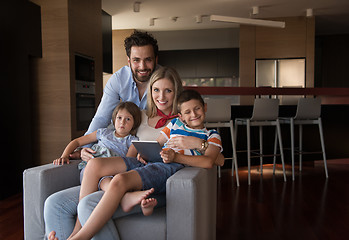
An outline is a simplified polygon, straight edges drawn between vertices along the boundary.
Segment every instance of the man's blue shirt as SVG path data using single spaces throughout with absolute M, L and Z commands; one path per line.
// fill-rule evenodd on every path
M 104 92 L 96 113 L 90 124 L 88 130 L 85 135 L 93 132 L 100 128 L 105 128 L 111 123 L 112 113 L 115 108 L 121 100 L 134 102 L 141 109 L 145 109 L 147 101 L 147 92 L 146 90 L 142 97 L 140 101 L 139 96 L 139 92 L 133 77 L 131 69 L 129 66 L 124 66 L 119 70 L 112 75 L 108 81 L 104 89 Z

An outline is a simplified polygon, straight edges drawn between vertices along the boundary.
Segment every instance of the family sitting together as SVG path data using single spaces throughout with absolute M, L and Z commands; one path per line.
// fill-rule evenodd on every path
M 166 193 L 166 180 L 177 171 L 186 166 L 209 168 L 215 165 L 223 165 L 224 161 L 220 136 L 215 130 L 207 130 L 204 125 L 206 106 L 200 94 L 193 90 L 182 90 L 182 83 L 178 74 L 173 68 L 157 66 L 157 56 L 158 50 L 157 41 L 148 33 L 135 31 L 131 36 L 125 39 L 125 47 L 128 60 L 128 66 L 123 67 L 110 78 L 105 88 L 101 102 L 86 134 L 70 142 L 60 157 L 52 162 L 58 165 L 69 163 L 69 159 L 79 158 L 83 160 L 79 165 L 81 172 L 81 185 L 52 194 L 45 202 L 44 212 L 45 228 L 48 239 L 118 239 L 118 233 L 114 224 L 113 219 L 129 214 L 138 204 L 144 215 L 152 215 L 154 207 L 164 206 L 164 201 L 156 196 Z M 131 140 L 156 140 L 163 148 L 160 154 L 163 162 L 147 162 L 138 154 Z M 112 120 L 112 126 L 108 126 Z M 83 147 L 81 151 L 76 149 Z

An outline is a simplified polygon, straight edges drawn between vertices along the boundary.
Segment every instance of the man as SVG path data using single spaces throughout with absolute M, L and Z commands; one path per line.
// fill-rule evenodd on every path
M 158 49 L 157 40 L 151 35 L 146 32 L 135 31 L 133 34 L 125 39 L 124 44 L 128 61 L 128 65 L 123 67 L 112 75 L 105 86 L 102 98 L 95 115 L 91 122 L 89 127 L 85 135 L 97 130 L 99 128 L 106 128 L 111 122 L 112 112 L 119 103 L 121 101 L 131 101 L 133 102 L 142 109 L 146 109 L 147 95 L 147 87 L 150 77 L 157 67 L 158 55 Z M 81 154 L 83 160 L 87 154 L 88 160 L 93 156 L 89 154 L 92 150 L 86 148 L 87 153 L 84 150 Z M 80 154 L 78 153 L 70 156 L 72 158 L 79 158 Z
M 147 95 L 146 91 L 149 80 L 156 67 L 158 56 L 158 49 L 157 40 L 152 37 L 151 35 L 146 32 L 135 31 L 132 35 L 125 39 L 124 43 L 126 52 L 128 59 L 128 66 L 123 67 L 115 73 L 111 77 L 106 84 L 102 98 L 96 113 L 90 124 L 90 125 L 86 134 L 90 133 L 102 127 L 107 127 L 111 122 L 111 118 L 113 110 L 118 105 L 120 101 L 132 101 L 142 109 L 146 108 Z

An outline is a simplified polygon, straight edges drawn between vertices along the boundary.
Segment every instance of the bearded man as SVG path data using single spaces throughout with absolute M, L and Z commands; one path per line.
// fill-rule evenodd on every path
M 158 48 L 157 41 L 153 36 L 146 32 L 135 31 L 132 35 L 128 37 L 123 41 L 128 59 L 128 65 L 123 67 L 112 75 L 105 86 L 102 98 L 95 115 L 91 122 L 87 132 L 87 134 L 92 132 L 100 128 L 107 127 L 111 122 L 112 113 L 113 111 L 120 101 L 129 101 L 133 102 L 142 109 L 146 109 L 147 96 L 146 98 L 147 93 L 146 89 L 150 78 L 157 66 L 158 54 Z
M 145 109 L 147 104 L 147 88 L 149 80 L 152 74 L 159 66 L 157 65 L 158 59 L 158 47 L 157 40 L 150 34 L 146 32 L 135 31 L 132 35 L 128 37 L 124 40 L 124 44 L 128 61 L 128 65 L 123 67 L 113 74 L 108 81 L 104 89 L 102 98 L 95 115 L 92 120 L 86 133 L 84 134 L 88 134 L 100 128 L 106 128 L 111 123 L 112 113 L 113 111 L 120 101 L 130 101 L 135 103 L 141 109 Z M 88 159 L 92 157 L 90 148 L 84 148 L 80 156 L 80 150 L 70 156 L 73 160 L 81 157 L 83 159 Z

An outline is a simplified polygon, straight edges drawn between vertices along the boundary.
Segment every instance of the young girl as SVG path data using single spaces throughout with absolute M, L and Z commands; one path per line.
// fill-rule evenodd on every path
M 60 158 L 54 159 L 53 164 L 58 165 L 69 163 L 69 155 L 78 147 L 98 141 L 91 148 L 94 157 L 103 157 L 126 156 L 128 155 L 128 150 L 132 143 L 131 140 L 138 140 L 138 137 L 135 136 L 138 128 L 141 122 L 141 111 L 133 102 L 122 102 L 113 110 L 112 119 L 115 129 L 101 128 L 87 135 L 75 139 L 70 142 L 65 149 Z M 78 165 L 80 169 L 84 168 L 87 162 L 83 161 Z

